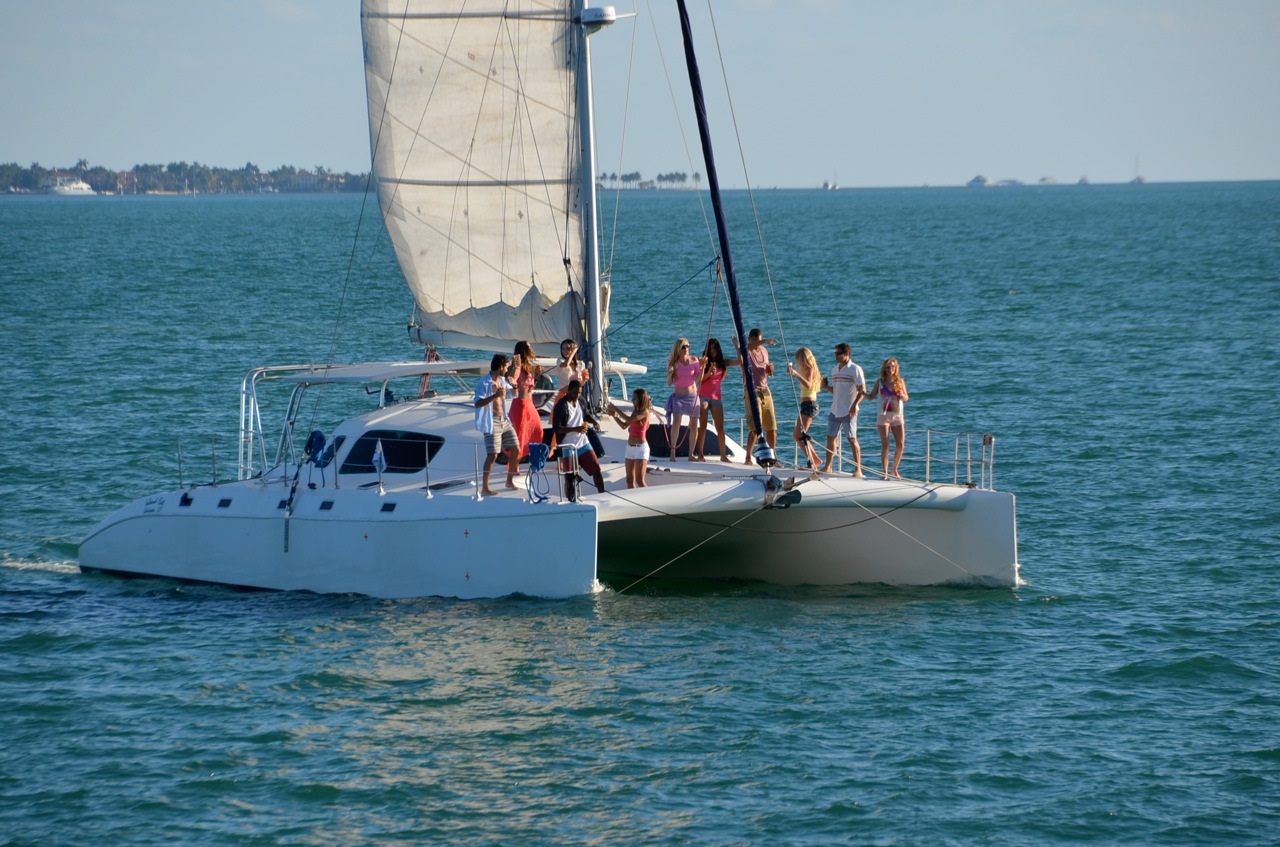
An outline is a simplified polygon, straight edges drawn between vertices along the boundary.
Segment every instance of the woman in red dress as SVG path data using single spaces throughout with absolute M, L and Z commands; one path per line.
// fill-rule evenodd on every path
M 521 458 L 527 458 L 529 444 L 543 441 L 543 428 L 542 419 L 533 401 L 533 391 L 541 372 L 531 347 L 528 341 L 520 341 L 515 346 L 513 357 L 514 365 L 511 377 L 516 387 L 516 396 L 509 409 L 509 416 L 520 443 Z

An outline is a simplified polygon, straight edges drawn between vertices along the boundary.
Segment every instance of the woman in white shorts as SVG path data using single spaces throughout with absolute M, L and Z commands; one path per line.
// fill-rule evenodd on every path
M 610 403 L 606 410 L 620 426 L 628 430 L 628 444 L 625 456 L 626 479 L 628 488 L 647 487 L 646 478 L 647 464 L 650 457 L 650 450 L 647 440 L 647 431 L 651 407 L 651 399 L 645 389 L 636 389 L 633 393 L 633 410 L 630 416 L 623 416 L 617 408 Z
M 888 358 L 882 365 L 880 375 L 868 395 L 875 401 L 877 410 L 877 427 L 882 445 L 881 454 L 883 478 L 888 479 L 890 475 L 889 454 L 889 437 L 892 432 L 895 447 L 892 468 L 892 477 L 900 478 L 900 465 L 905 445 L 905 423 L 904 404 L 909 398 L 906 385 L 900 374 L 899 364 L 897 358 Z

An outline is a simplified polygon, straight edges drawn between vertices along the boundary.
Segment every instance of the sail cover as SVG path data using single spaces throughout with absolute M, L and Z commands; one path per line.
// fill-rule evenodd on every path
M 584 337 L 583 244 L 576 82 L 577 44 L 568 0 L 363 0 L 362 16 L 373 169 L 385 224 L 415 302 L 422 341 L 508 352 L 515 340 L 527 339 L 537 345 Z

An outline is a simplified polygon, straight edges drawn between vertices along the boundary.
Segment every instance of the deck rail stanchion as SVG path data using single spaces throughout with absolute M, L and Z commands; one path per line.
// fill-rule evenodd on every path
M 427 499 L 433 499 L 431 488 L 429 467 L 430 457 L 430 440 L 424 440 L 424 476 L 425 482 L 424 491 Z

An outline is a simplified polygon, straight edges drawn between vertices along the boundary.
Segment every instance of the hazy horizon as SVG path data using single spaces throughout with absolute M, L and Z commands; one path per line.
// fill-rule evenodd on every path
M 1123 183 L 1140 173 L 1150 182 L 1254 181 L 1280 179 L 1280 4 L 1251 0 L 1224 5 L 1192 0 L 1109 3 L 1093 0 L 1017 4 L 999 0 L 898 5 L 820 0 L 742 0 L 717 4 L 713 26 L 704 3 L 691 8 L 723 185 L 802 188 L 830 181 L 849 187 L 960 186 L 979 173 L 994 180 Z M 0 162 L 66 167 L 81 159 L 115 170 L 182 161 L 234 169 L 250 162 L 267 171 L 282 165 L 360 174 L 370 169 L 358 3 L 227 0 L 197 7 L 151 0 L 102 5 L 80 0 L 0 5 L 0 70 L 11 83 L 0 90 Z M 647 179 L 667 170 L 704 171 L 685 151 L 697 149 L 673 8 L 644 3 L 639 18 L 621 21 L 592 38 L 601 172 L 640 171 Z M 721 61 L 733 93 L 733 112 L 726 107 Z M 735 160 L 741 145 L 747 168 Z

